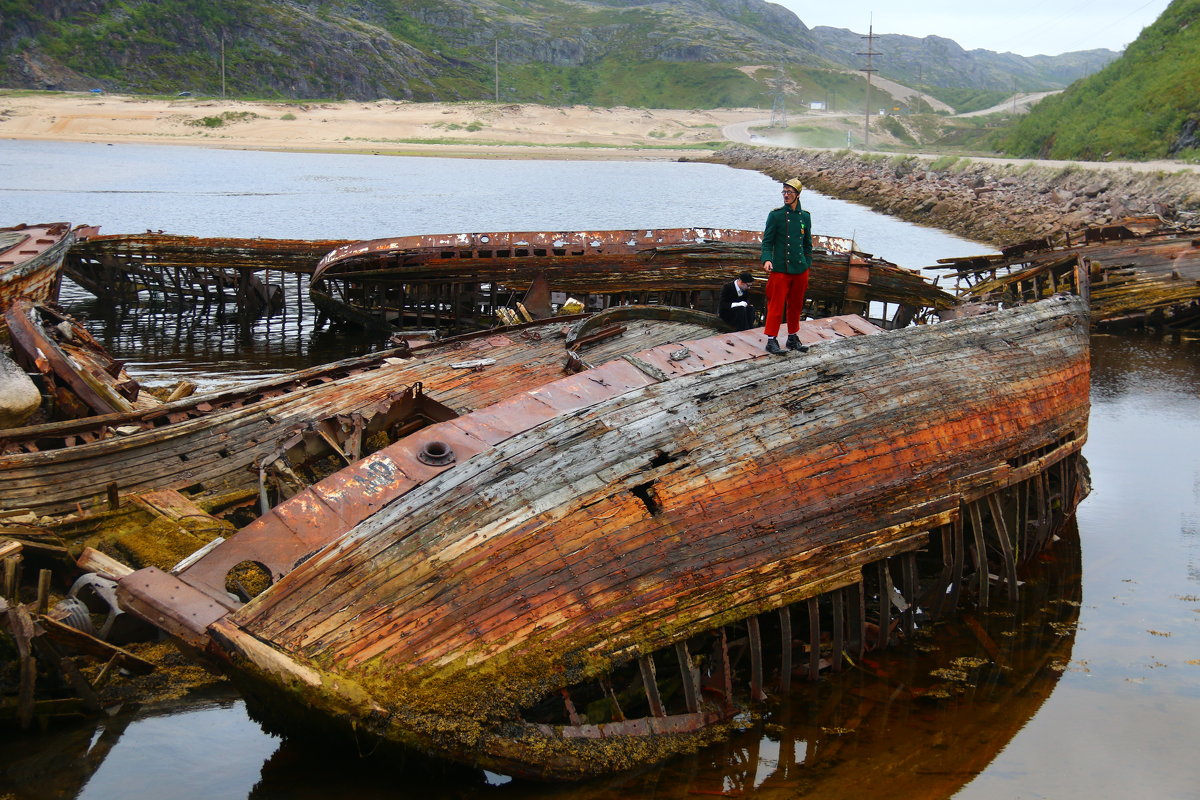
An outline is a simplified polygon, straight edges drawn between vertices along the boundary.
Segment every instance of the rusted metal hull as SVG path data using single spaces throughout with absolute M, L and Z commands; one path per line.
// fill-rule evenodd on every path
M 75 239 L 68 223 L 47 223 L 0 228 L 0 310 L 17 298 L 27 298 L 37 302 L 57 300 L 61 263 Z
M 958 295 L 962 301 L 1012 304 L 1036 300 L 1061 291 L 1084 292 L 1079 283 L 1082 274 L 1090 284 L 1091 319 L 1098 328 L 1147 325 L 1168 330 L 1200 330 L 1200 231 L 1163 229 L 1160 225 L 1131 222 L 1089 229 L 1074 234 L 1026 242 L 1003 248 L 1002 255 L 943 260 L 937 270 L 952 269 L 959 282 Z
M 806 322 L 800 334 L 811 350 L 781 358 L 764 355 L 758 331 L 662 343 L 423 428 L 291 498 L 177 575 L 144 569 L 121 580 L 122 604 L 223 665 L 245 688 L 251 708 L 275 727 L 316 714 L 365 736 L 398 742 L 438 756 L 532 777 L 567 780 L 649 763 L 700 745 L 745 703 L 844 663 L 844 656 L 887 644 L 967 594 L 985 606 L 995 591 L 1018 592 L 1017 566 L 1045 546 L 1087 489 L 1079 452 L 1086 437 L 1089 379 L 1086 307 L 1076 298 L 1058 298 L 1028 306 L 886 334 L 854 316 Z M 231 568 L 258 563 L 272 579 L 272 586 L 242 606 L 223 591 Z
M 470 327 L 488 323 L 503 308 L 520 300 L 541 275 L 551 291 L 574 295 L 593 308 L 628 302 L 658 302 L 713 310 L 718 289 L 740 271 L 749 270 L 765 278 L 760 266 L 760 232 L 729 229 L 686 228 L 682 229 L 471 233 L 388 238 L 342 245 L 324 257 L 313 276 L 309 291 L 315 305 L 331 318 L 388 331 L 409 327 Z M 871 302 L 896 304 L 900 325 L 923 310 L 948 307 L 953 299 L 914 272 L 854 250 L 851 240 L 817 235 L 808 297 L 811 314 L 865 313 Z M 753 290 L 761 297 L 761 282 Z
M 267 505 L 281 494 L 273 466 L 291 439 L 304 435 L 325 437 L 346 453 L 361 452 L 369 420 L 388 412 L 419 384 L 422 396 L 457 413 L 490 404 L 514 391 L 536 387 L 561 376 L 568 358 L 565 329 L 583 320 L 576 316 L 456 338 L 409 348 L 407 344 L 376 353 L 304 370 L 230 391 L 192 397 L 150 409 L 0 431 L 0 509 L 30 509 L 43 517 L 112 504 L 112 498 L 154 490 L 221 491 L 252 489 L 270 497 Z M 650 332 L 649 336 L 694 335 L 726 327 L 713 315 L 683 314 Z M 577 357 L 606 359 L 622 342 L 603 337 L 580 348 Z M 484 376 L 461 363 L 491 359 L 497 366 Z M 414 404 L 411 414 L 420 419 L 427 412 Z

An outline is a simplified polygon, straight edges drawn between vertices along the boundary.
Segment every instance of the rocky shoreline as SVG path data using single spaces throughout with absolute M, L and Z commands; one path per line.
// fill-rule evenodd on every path
M 1153 215 L 1180 227 L 1200 227 L 1200 176 L 1192 172 L 1137 172 L 1126 169 L 1093 170 L 1074 164 L 1058 168 L 993 164 L 949 156 L 933 159 L 905 155 L 887 156 L 838 151 L 817 151 L 732 145 L 706 160 L 761 172 L 779 180 L 797 176 L 813 190 L 869 206 L 875 210 L 996 246 L 1138 216 Z

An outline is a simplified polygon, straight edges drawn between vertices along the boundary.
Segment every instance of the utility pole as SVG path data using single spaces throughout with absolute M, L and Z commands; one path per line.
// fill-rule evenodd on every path
M 226 96 L 226 83 L 225 60 L 225 43 L 224 32 L 222 29 L 220 39 L 220 67 L 221 89 L 221 96 L 224 100 Z
M 864 138 L 864 150 L 869 149 L 869 132 L 871 104 L 872 75 L 879 70 L 873 69 L 873 56 L 882 55 L 873 50 L 873 19 L 869 26 L 869 34 L 865 37 L 861 37 L 867 39 L 867 51 L 856 54 L 867 57 L 867 67 L 862 70 L 867 76 L 867 83 L 865 107 Z
M 498 39 L 494 39 L 494 58 L 495 102 L 499 103 L 499 84 L 498 61 Z
M 778 68 L 778 73 L 774 85 L 772 113 L 770 125 L 771 128 L 786 128 L 787 124 L 784 94 L 785 79 L 782 64 Z

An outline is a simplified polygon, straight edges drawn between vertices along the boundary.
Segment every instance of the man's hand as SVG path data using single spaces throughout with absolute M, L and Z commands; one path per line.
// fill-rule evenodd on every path
M 765 261 L 763 264 L 764 268 L 768 273 L 773 271 L 773 265 L 771 261 Z

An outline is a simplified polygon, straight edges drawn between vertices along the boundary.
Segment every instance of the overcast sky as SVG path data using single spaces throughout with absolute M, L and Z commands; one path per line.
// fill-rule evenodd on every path
M 977 0 L 836 0 L 771 0 L 794 12 L 807 27 L 828 26 L 866 34 L 873 17 L 874 32 L 921 37 L 935 35 L 954 40 L 965 49 L 983 49 L 1025 55 L 1056 55 L 1067 52 L 1100 48 L 1121 50 L 1168 7 L 1170 0 L 1016 0 L 982 2 Z

